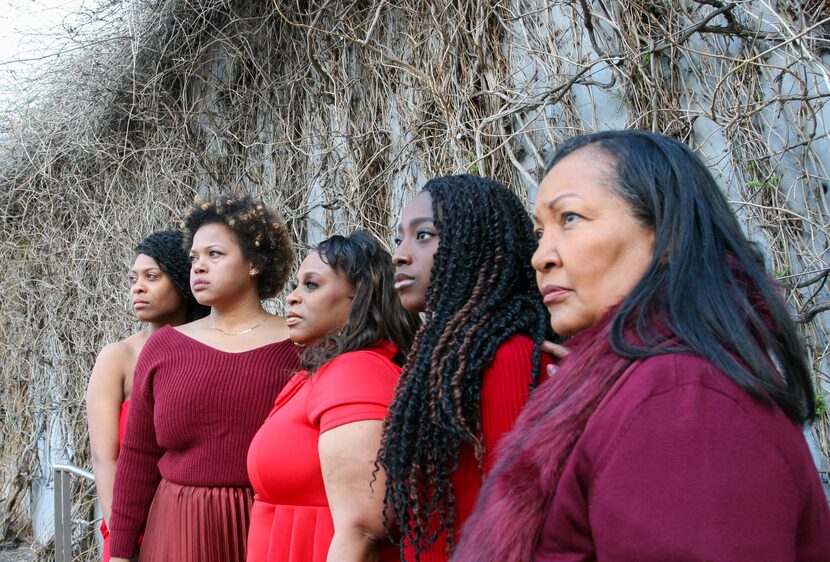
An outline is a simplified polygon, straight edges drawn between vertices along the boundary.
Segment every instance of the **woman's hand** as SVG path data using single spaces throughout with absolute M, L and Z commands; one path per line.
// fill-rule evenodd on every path
M 334 525 L 335 533 L 328 553 L 327 562 L 360 562 L 378 560 L 378 547 L 387 540 L 383 520 L 383 503 L 385 492 L 385 474 L 379 470 L 375 476 L 375 461 L 380 445 L 383 423 L 379 420 L 367 420 L 349 423 L 325 432 L 319 437 L 318 448 L 325 487 Z
M 542 344 L 542 351 L 554 357 L 558 360 L 560 360 L 567 356 L 570 352 L 565 346 L 545 340 Z M 547 372 L 548 376 L 554 376 L 558 369 L 557 364 L 549 364 L 547 367 Z

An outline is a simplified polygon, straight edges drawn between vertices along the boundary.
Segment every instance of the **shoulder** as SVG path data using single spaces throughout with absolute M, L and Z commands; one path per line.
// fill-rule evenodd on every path
M 532 371 L 532 360 L 535 347 L 535 342 L 527 336 L 522 334 L 516 334 L 509 338 L 499 346 L 484 373 L 484 381 L 509 380 L 515 380 L 520 379 L 525 386 L 530 383 Z
M 527 335 L 513 335 L 500 345 L 492 360 L 483 373 L 480 399 L 482 416 L 486 418 L 493 416 L 497 419 L 509 419 L 511 423 L 525 405 L 529 396 L 533 373 L 533 365 L 532 361 L 535 344 Z
M 697 444 L 715 449 L 715 438 L 729 442 L 730 457 L 765 459 L 762 464 L 776 463 L 787 470 L 794 481 L 799 480 L 805 466 L 812 468 L 802 430 L 777 407 L 758 400 L 739 387 L 706 358 L 683 354 L 666 354 L 634 363 L 611 391 L 592 417 L 586 429 L 586 436 L 609 455 L 622 443 L 662 443 L 677 456 L 681 450 L 692 450 Z
M 122 392 L 128 366 L 131 366 L 132 349 L 124 340 L 106 345 L 98 354 L 90 378 L 87 393 L 88 397 L 95 396 L 99 393 Z
M 344 353 L 336 357 L 324 365 L 314 376 L 317 380 L 337 378 L 348 376 L 351 380 L 355 378 L 372 380 L 378 377 L 387 377 L 391 376 L 396 379 L 401 369 L 387 357 L 377 350 L 367 349 Z
M 750 403 L 751 397 L 733 383 L 728 377 L 706 358 L 689 354 L 664 354 L 633 362 L 611 389 L 595 412 L 595 417 L 611 416 L 620 419 L 636 415 L 647 402 L 652 410 L 661 405 L 680 414 L 679 408 L 689 408 L 687 415 L 695 416 L 704 402 L 711 405 L 717 404 L 722 408 L 739 408 L 743 405 Z
M 497 348 L 492 361 L 488 368 L 490 370 L 494 369 L 529 368 L 533 353 L 536 346 L 535 342 L 529 337 L 523 334 L 514 334 L 507 339 Z
M 312 396 L 320 398 L 327 396 L 353 396 L 372 395 L 379 393 L 385 396 L 394 391 L 401 369 L 388 358 L 378 351 L 372 350 L 360 350 L 342 354 L 331 360 L 310 377 L 311 390 Z
M 135 353 L 135 349 L 131 341 L 134 336 L 132 336 L 123 340 L 106 345 L 99 353 L 96 359 L 96 367 L 99 365 L 113 365 L 120 364 L 125 360 L 131 358 Z
M 330 361 L 312 375 L 308 382 L 310 386 L 307 405 L 310 419 L 319 423 L 324 412 L 340 407 L 351 408 L 347 417 L 338 417 L 339 421 L 334 422 L 330 419 L 320 425 L 328 429 L 348 418 L 351 422 L 360 419 L 383 419 L 389 405 L 393 399 L 396 386 L 401 369 L 382 353 L 374 350 L 361 350 L 342 354 Z
M 148 337 L 138 353 L 135 365 L 136 373 L 152 370 L 162 364 L 175 364 L 187 357 L 191 360 L 196 342 L 180 333 L 174 328 L 170 326 L 165 326 L 154 332 Z
M 634 362 L 609 392 L 608 402 L 624 400 L 630 404 L 651 400 L 664 394 L 680 391 L 695 392 L 703 399 L 721 402 L 726 406 L 754 409 L 760 402 L 754 399 L 708 359 L 697 355 L 673 353 L 652 357 Z

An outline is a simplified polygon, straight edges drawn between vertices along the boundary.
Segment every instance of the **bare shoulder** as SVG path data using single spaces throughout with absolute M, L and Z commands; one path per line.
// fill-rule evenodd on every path
M 108 369 L 108 370 L 121 364 L 128 359 L 134 352 L 133 347 L 129 341 L 135 336 L 131 336 L 123 340 L 106 345 L 98 354 L 95 365 L 95 370 L 100 367 Z
M 125 381 L 135 362 L 134 348 L 129 341 L 132 337 L 106 345 L 99 353 L 96 359 L 89 382 L 87 393 L 88 400 L 104 396 L 114 396 L 121 397 L 124 392 Z
M 138 356 L 143 348 L 149 337 L 148 331 L 143 330 L 117 343 L 123 344 L 125 348 L 125 359 L 129 360 L 134 364 Z

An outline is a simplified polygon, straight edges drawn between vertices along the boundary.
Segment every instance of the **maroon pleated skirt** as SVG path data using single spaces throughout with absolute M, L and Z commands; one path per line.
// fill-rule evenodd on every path
M 184 486 L 161 480 L 149 512 L 143 540 L 140 550 L 139 562 L 245 562 L 247 538 L 253 494 L 251 488 Z

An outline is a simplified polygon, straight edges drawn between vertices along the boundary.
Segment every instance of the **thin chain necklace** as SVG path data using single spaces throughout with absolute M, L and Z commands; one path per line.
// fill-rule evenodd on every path
M 252 331 L 260 326 L 266 322 L 267 318 L 263 318 L 262 320 L 250 327 L 244 330 L 237 332 L 233 332 L 227 331 L 216 326 L 211 323 L 211 328 L 222 333 L 226 335 L 233 336 L 243 335 Z

